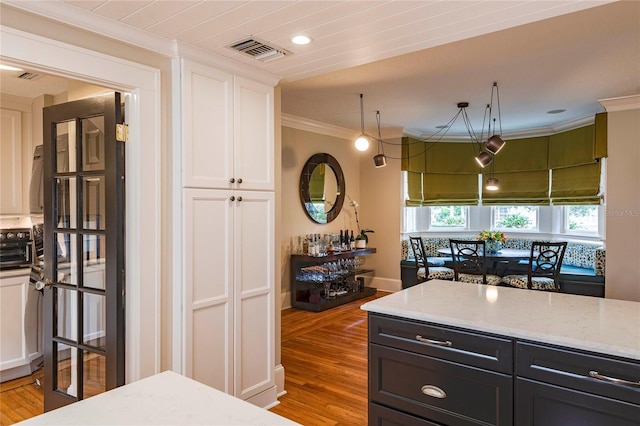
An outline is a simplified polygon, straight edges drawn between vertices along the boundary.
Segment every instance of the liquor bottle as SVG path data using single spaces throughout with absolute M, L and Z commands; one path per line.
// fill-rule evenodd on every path
M 351 250 L 354 250 L 355 248 L 355 240 L 353 232 L 353 230 L 351 230 L 350 240 L 350 244 Z
M 345 239 L 345 248 L 346 250 L 350 250 L 351 246 L 350 245 L 349 235 L 349 231 L 345 229 L 344 231 Z
M 344 247 L 344 237 L 343 232 L 344 231 L 340 230 L 340 246 L 342 250 Z

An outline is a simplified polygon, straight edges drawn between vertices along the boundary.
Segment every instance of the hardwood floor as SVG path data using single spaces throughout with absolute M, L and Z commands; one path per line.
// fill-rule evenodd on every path
M 282 311 L 282 364 L 285 370 L 285 389 L 288 393 L 280 398 L 280 404 L 269 410 L 306 426 L 323 425 L 367 425 L 367 315 L 358 307 L 365 302 L 388 294 L 380 292 L 373 296 L 318 313 L 292 309 Z
M 366 312 L 358 308 L 362 303 L 388 294 L 379 291 L 376 295 L 318 313 L 292 309 L 282 310 L 282 364 L 285 369 L 285 389 L 288 393 L 280 398 L 280 404 L 270 410 L 276 413 L 306 426 L 323 425 L 367 425 L 367 325 Z M 42 380 L 42 369 L 32 375 L 0 384 L 0 426 L 7 426 L 43 413 L 43 394 L 35 379 Z

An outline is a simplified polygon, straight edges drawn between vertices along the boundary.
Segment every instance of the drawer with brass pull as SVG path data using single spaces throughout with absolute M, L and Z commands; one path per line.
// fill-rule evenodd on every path
M 482 333 L 428 324 L 421 322 L 373 314 L 369 315 L 369 338 L 370 342 L 376 343 L 434 357 L 504 373 L 511 373 L 513 369 L 513 345 L 512 340 L 505 338 Z
M 369 347 L 369 398 L 371 402 L 432 421 L 444 424 L 494 424 L 507 425 L 512 424 L 512 416 L 513 380 L 511 375 L 493 372 L 474 367 L 371 343 Z

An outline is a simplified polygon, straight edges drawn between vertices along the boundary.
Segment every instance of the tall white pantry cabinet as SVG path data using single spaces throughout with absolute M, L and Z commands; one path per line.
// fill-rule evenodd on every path
M 183 367 L 186 376 L 261 406 L 273 405 L 277 399 L 275 379 L 275 296 L 274 245 L 275 241 L 274 178 L 274 92 L 273 87 L 181 58 L 182 136 L 182 217 L 183 243 L 182 272 L 185 284 L 183 314 Z

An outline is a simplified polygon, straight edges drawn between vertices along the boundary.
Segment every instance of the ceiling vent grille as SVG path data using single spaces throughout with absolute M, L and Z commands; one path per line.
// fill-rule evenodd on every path
M 244 53 L 260 61 L 267 62 L 293 54 L 285 49 L 268 44 L 267 43 L 254 38 L 249 38 L 228 46 L 232 49 L 242 53 Z
M 41 75 L 27 71 L 20 74 L 19 74 L 17 78 L 21 79 L 30 80 L 35 80 L 41 77 Z

